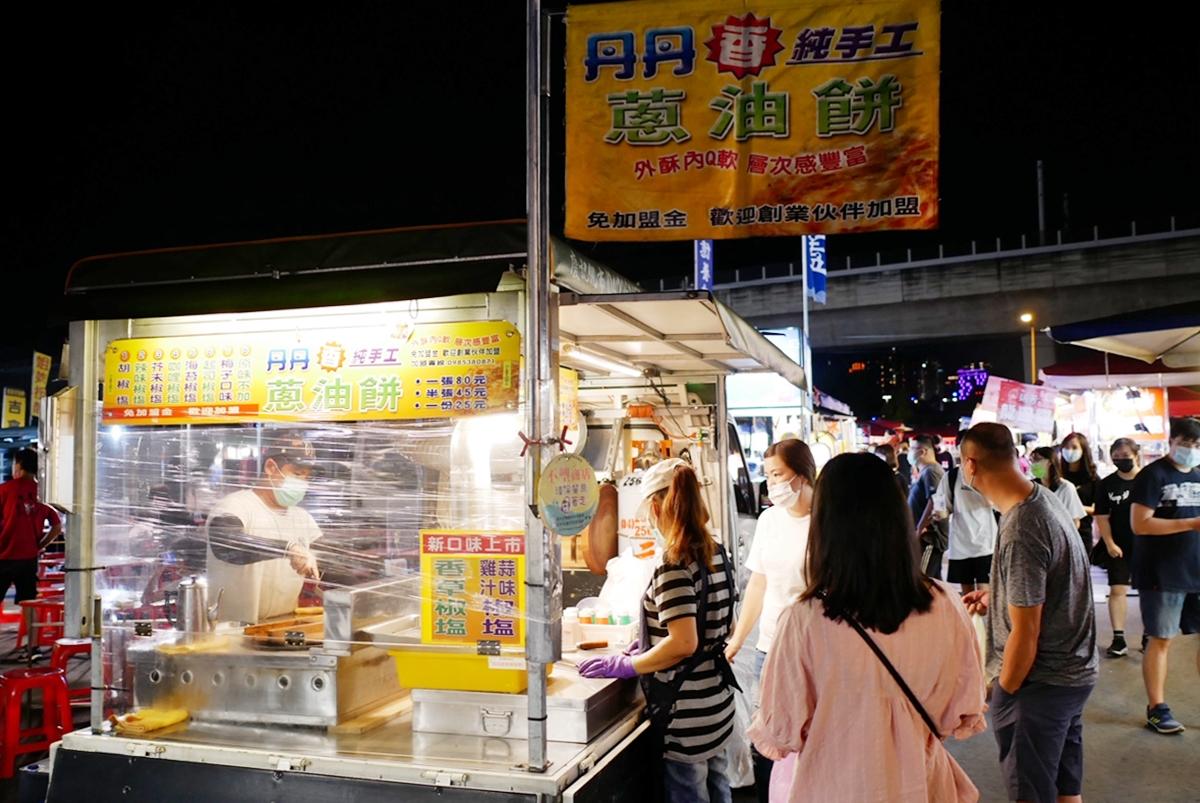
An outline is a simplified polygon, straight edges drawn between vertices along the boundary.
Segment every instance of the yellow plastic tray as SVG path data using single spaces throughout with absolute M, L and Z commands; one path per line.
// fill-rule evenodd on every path
M 497 669 L 489 666 L 489 657 L 476 655 L 393 650 L 388 652 L 395 660 L 400 684 L 407 688 L 511 693 L 521 693 L 527 690 L 528 676 L 526 669 Z M 548 675 L 553 667 L 547 666 Z

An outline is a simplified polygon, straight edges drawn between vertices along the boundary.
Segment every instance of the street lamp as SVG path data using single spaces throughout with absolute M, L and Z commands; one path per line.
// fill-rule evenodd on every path
M 1036 384 L 1037 380 L 1036 345 L 1036 331 L 1033 323 L 1034 317 L 1032 313 L 1025 313 L 1020 315 L 1019 320 L 1023 323 L 1028 324 L 1030 328 L 1030 336 L 1031 340 L 1030 344 L 1031 356 L 1031 377 L 1030 384 Z

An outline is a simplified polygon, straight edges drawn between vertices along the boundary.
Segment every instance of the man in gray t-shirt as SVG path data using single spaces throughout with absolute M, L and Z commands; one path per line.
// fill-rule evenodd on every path
M 1081 793 L 1083 760 L 1082 711 L 1098 677 L 1098 654 L 1088 558 L 1067 511 L 1052 493 L 1028 480 L 1020 469 L 1011 432 L 1000 423 L 974 426 L 963 438 L 961 471 L 965 483 L 985 496 L 1003 514 L 991 571 L 992 591 L 974 591 L 963 597 L 969 611 L 988 615 L 987 675 L 994 682 L 991 709 L 1003 772 L 1011 801 L 1076 800 Z
M 1036 654 L 1024 681 L 1068 687 L 1091 686 L 1097 681 L 1099 664 L 1089 561 L 1072 521 L 1059 499 L 1044 487 L 1033 482 L 1033 493 L 1002 516 L 997 549 L 992 562 L 992 591 L 987 620 L 988 638 L 987 674 L 990 679 L 1000 678 L 1005 647 L 1013 629 L 1008 609 L 1042 607 Z

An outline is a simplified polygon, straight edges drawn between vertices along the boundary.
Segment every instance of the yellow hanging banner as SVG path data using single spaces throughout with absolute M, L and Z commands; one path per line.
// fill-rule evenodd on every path
M 568 14 L 567 77 L 567 237 L 585 240 L 679 240 L 936 228 L 938 219 L 939 60 L 940 0 L 883 0 L 849 3 L 826 0 L 636 1 L 570 7 Z
M 372 336 L 359 331 L 315 331 L 281 333 L 127 339 L 112 341 L 107 350 L 103 410 L 103 424 L 145 425 L 272 421 L 348 421 L 451 417 L 516 409 L 519 396 L 520 335 L 512 324 L 502 321 L 420 324 Z

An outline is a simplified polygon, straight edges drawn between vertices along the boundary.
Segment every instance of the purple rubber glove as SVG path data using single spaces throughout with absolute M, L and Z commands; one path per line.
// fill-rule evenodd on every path
M 633 666 L 632 657 L 624 655 L 605 655 L 585 659 L 576 666 L 581 676 L 587 678 L 605 678 L 628 679 L 637 677 L 637 673 Z

